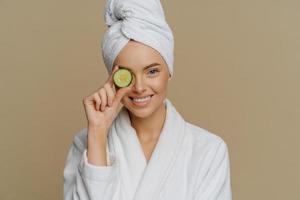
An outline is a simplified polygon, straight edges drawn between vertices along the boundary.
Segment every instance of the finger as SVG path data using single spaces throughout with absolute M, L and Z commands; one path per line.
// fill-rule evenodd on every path
M 103 88 L 101 88 L 99 92 L 101 100 L 101 104 L 100 108 L 102 112 L 103 112 L 105 108 L 107 103 L 107 99 L 106 90 Z
M 83 103 L 85 104 L 89 104 L 90 105 L 94 98 L 93 99 L 93 95 L 90 95 L 83 98 Z
M 131 86 L 119 89 L 117 92 L 115 97 L 113 101 L 113 104 L 117 104 L 118 105 L 121 101 L 124 96 L 130 91 L 131 91 L 132 85 Z
M 114 98 L 115 94 L 112 87 L 108 84 L 108 83 L 104 85 L 105 90 L 106 89 L 108 101 L 108 105 L 111 106 Z
M 83 101 L 84 109 L 87 114 L 88 111 L 92 112 L 95 111 L 95 102 L 93 96 L 94 95 L 90 95 L 85 97 L 84 96 Z
M 99 111 L 100 109 L 99 108 L 101 104 L 101 100 L 98 92 L 97 92 L 95 93 L 94 94 L 94 99 L 96 102 L 96 110 Z

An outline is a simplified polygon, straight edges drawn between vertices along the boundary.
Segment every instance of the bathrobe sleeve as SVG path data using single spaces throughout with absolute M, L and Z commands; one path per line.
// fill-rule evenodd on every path
M 215 152 L 214 150 L 214 155 L 206 174 L 202 180 L 198 180 L 197 188 L 196 193 L 194 200 L 231 200 L 232 198 L 231 190 L 230 175 L 230 164 L 228 150 L 226 143 L 221 139 L 217 146 Z
M 112 200 L 116 189 L 115 185 L 117 181 L 117 165 L 114 160 L 115 158 L 113 154 L 108 154 L 108 166 L 98 166 L 88 163 L 87 158 L 87 149 L 79 143 L 79 141 L 76 142 L 76 137 L 74 141 L 69 150 L 66 161 L 64 171 L 64 200 Z

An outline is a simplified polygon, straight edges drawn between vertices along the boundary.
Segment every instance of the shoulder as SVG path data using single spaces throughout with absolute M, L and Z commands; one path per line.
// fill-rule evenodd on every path
M 224 139 L 220 136 L 206 129 L 200 127 L 194 124 L 187 122 L 186 123 L 186 130 L 187 136 L 189 143 L 193 148 L 193 152 L 198 155 L 203 153 L 212 154 L 212 155 L 218 153 L 216 152 L 220 152 L 223 154 L 228 152 L 228 147 Z

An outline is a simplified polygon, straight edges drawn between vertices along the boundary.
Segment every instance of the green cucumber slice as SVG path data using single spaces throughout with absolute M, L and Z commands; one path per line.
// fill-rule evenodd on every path
M 122 68 L 120 69 L 119 69 L 114 73 L 113 78 L 115 84 L 119 87 L 126 87 L 130 85 L 133 79 L 131 72 L 127 69 Z

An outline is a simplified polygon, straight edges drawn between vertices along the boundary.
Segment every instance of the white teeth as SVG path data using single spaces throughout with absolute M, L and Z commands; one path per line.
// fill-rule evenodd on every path
M 151 96 L 146 96 L 148 97 L 140 98 L 133 98 L 133 101 L 140 102 L 146 101 L 151 98 L 149 97 Z

